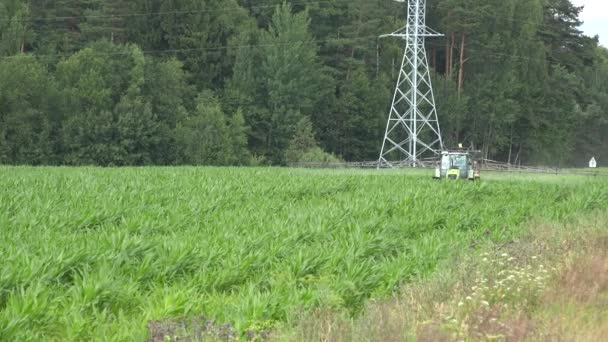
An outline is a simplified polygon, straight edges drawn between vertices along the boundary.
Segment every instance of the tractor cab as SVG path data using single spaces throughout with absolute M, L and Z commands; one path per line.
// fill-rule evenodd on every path
M 445 151 L 441 153 L 441 158 L 439 166 L 435 170 L 435 178 L 437 179 L 460 180 L 458 179 L 478 180 L 480 177 L 480 172 L 478 163 L 474 159 L 470 152 L 458 151 L 455 152 L 451 151 Z

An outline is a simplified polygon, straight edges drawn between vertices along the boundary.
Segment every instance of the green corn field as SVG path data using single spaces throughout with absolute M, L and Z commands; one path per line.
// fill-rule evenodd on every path
M 480 240 L 505 241 L 517 237 L 524 222 L 566 220 L 580 214 L 608 208 L 608 177 L 492 175 L 478 183 L 436 181 L 422 173 L 407 174 L 401 171 L 331 171 L 249 168 L 17 168 L 1 167 L 0 172 L 0 341 L 52 340 L 71 341 L 95 340 L 104 337 L 114 340 L 146 340 L 148 322 L 183 317 L 207 317 L 215 321 L 232 324 L 238 331 L 270 329 L 278 323 L 288 321 L 298 312 L 327 307 L 356 316 L 370 299 L 386 298 L 399 290 L 401 284 L 430 275 L 439 263 L 475 246 Z

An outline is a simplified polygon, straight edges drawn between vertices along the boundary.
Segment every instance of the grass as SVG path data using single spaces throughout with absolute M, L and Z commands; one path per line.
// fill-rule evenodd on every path
M 600 167 L 598 168 L 583 168 L 573 169 L 573 171 L 580 171 L 591 172 L 604 173 L 608 173 L 608 167 Z
M 0 260 L 0 340 L 89 340 L 104 337 L 119 340 L 143 340 L 149 337 L 149 322 L 177 322 L 182 318 L 212 319 L 240 332 L 263 331 L 297 319 L 301 313 L 328 310 L 356 317 L 372 301 L 390 297 L 404 285 L 432 275 L 440 263 L 460 255 L 462 250 L 479 247 L 484 241 L 505 242 L 522 235 L 529 220 L 566 221 L 583 214 L 608 209 L 608 179 L 570 176 L 532 178 L 513 176 L 502 180 L 497 176 L 477 184 L 465 182 L 442 182 L 397 171 L 347 171 L 215 168 L 0 168 Z
M 527 232 L 511 242 L 498 244 L 486 241 L 481 249 L 464 251 L 457 259 L 444 261 L 436 273 L 428 278 L 405 285 L 401 292 L 390 299 L 369 302 L 363 314 L 355 318 L 346 316 L 340 312 L 322 309 L 301 314 L 298 319 L 282 326 L 273 336 L 275 340 L 336 341 L 587 341 L 603 341 L 608 333 L 608 233 L 608 215 L 604 210 L 563 223 L 530 222 Z

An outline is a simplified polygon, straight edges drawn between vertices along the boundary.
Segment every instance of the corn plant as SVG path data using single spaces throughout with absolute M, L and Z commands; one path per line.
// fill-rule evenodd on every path
M 0 168 L 0 340 L 89 340 L 105 336 L 121 340 L 145 340 L 149 321 L 204 317 L 233 326 L 238 331 L 271 329 L 274 324 L 291 320 L 298 311 L 327 307 L 356 316 L 368 300 L 391 296 L 403 283 L 432 274 L 439 263 L 482 240 L 507 241 L 516 237 L 522 225 L 531 220 L 563 220 L 588 211 L 608 209 L 608 179 L 570 176 L 492 178 L 478 183 L 437 182 L 418 172 L 412 175 L 402 172 L 339 171 L 215 168 Z

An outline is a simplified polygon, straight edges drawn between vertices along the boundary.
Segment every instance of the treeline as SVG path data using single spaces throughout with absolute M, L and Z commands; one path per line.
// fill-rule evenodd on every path
M 406 6 L 387 0 L 327 0 L 323 1 L 243 0 L 53 0 L 3 0 L 0 4 L 0 164 L 69 165 L 232 165 L 283 164 L 289 161 L 376 160 L 403 51 L 403 41 L 379 40 L 375 37 L 404 26 Z M 462 144 L 483 150 L 486 157 L 512 162 L 575 165 L 595 156 L 599 161 L 608 160 L 608 52 L 580 31 L 579 9 L 566 0 L 428 0 L 428 25 L 446 34 L 445 38 L 427 41 L 429 57 L 433 69 L 440 121 L 447 146 Z

